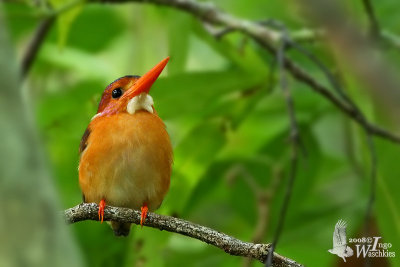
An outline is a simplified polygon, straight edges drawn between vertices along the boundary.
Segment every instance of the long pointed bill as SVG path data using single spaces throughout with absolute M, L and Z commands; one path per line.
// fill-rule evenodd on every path
M 137 82 L 124 93 L 123 97 L 126 98 L 130 99 L 144 92 L 148 93 L 149 92 L 151 87 L 156 80 L 159 76 L 165 67 L 169 60 L 169 56 L 160 62 L 148 72 L 136 81 Z

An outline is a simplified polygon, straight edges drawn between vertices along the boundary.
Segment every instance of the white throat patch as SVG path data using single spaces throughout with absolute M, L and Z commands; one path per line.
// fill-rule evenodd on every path
M 139 95 L 134 97 L 129 101 L 127 105 L 127 109 L 128 113 L 133 114 L 137 111 L 140 110 L 145 110 L 151 113 L 153 113 L 153 107 L 152 107 L 154 103 L 152 97 L 146 93 L 142 93 Z

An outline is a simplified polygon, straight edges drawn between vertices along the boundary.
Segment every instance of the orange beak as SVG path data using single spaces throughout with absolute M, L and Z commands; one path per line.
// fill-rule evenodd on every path
M 169 56 L 160 62 L 154 67 L 140 78 L 124 93 L 122 97 L 125 98 L 130 99 L 144 92 L 148 94 L 151 88 L 151 87 L 156 80 L 159 76 L 165 67 L 169 60 Z

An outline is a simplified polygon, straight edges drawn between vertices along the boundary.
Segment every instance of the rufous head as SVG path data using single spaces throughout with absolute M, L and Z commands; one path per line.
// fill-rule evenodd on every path
M 108 86 L 106 88 L 103 93 L 98 109 L 97 113 L 95 117 L 126 112 L 132 114 L 139 110 L 144 110 L 153 113 L 153 101 L 150 95 L 148 94 L 153 84 L 162 72 L 169 60 L 169 56 L 159 63 L 148 72 L 141 77 L 139 76 L 125 76 L 116 80 Z

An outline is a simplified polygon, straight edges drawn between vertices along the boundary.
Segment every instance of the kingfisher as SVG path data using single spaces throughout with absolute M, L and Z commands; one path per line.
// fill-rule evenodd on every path
M 153 99 L 149 94 L 150 89 L 169 61 L 169 56 L 141 77 L 129 75 L 119 78 L 106 87 L 99 103 L 97 113 L 91 120 L 82 137 L 79 148 L 80 157 L 79 164 L 79 182 L 83 195 L 83 202 L 99 204 L 99 221 L 103 222 L 105 205 L 141 210 L 140 226 L 144 225 L 148 211 L 153 211 L 159 208 L 169 188 L 173 157 L 172 147 L 165 125 L 155 111 Z M 111 226 L 116 236 L 125 236 L 129 234 L 131 224 L 111 221 Z

